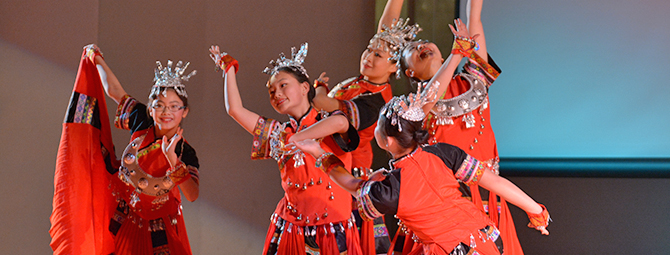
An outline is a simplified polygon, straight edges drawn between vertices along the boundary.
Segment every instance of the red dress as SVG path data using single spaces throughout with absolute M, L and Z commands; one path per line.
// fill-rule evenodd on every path
M 340 110 L 344 112 L 348 117 L 350 121 L 358 131 L 360 142 L 358 148 L 352 151 L 353 174 L 358 177 L 366 178 L 373 161 L 373 154 L 371 142 L 374 137 L 374 130 L 377 124 L 379 112 L 384 105 L 393 97 L 391 85 L 387 82 L 382 84 L 373 84 L 359 76 L 344 81 L 336 86 L 329 92 L 328 96 L 332 98 L 340 100 Z M 385 223 L 384 218 L 380 217 L 371 221 L 357 221 L 361 236 L 361 244 L 364 254 L 383 254 L 387 253 L 391 245 L 389 235 Z
M 151 196 L 141 193 L 136 195 L 134 187 L 125 183 L 115 176 L 112 180 L 111 190 L 118 203 L 110 222 L 109 230 L 115 236 L 115 255 L 128 254 L 191 254 L 191 250 L 183 219 L 180 192 L 178 188 L 174 186 L 165 196 Z M 167 170 L 171 168 L 161 149 L 162 137 L 155 137 L 153 121 L 146 113 L 146 106 L 138 102 L 133 98 L 126 95 L 119 104 L 115 122 L 115 126 L 122 129 L 130 130 L 132 134 L 131 141 L 140 136 L 144 137 L 137 153 L 137 162 L 144 171 L 154 177 L 165 176 Z M 198 170 L 199 164 L 195 151 L 187 142 L 182 140 L 178 143 L 175 151 L 181 160 L 187 167 L 193 179 L 198 183 Z M 137 196 L 139 200 L 133 204 L 133 195 Z
M 385 180 L 378 182 L 369 181 L 360 186 L 357 197 L 365 217 L 375 217 L 382 214 L 394 214 L 400 221 L 400 231 L 411 231 L 416 243 L 408 254 L 448 254 L 462 252 L 469 254 L 475 251 L 479 254 L 500 254 L 495 244 L 499 233 L 487 216 L 470 201 L 462 197 L 459 188 L 459 181 L 470 184 L 478 182 L 483 172 L 487 170 L 487 166 L 467 154 L 463 150 L 448 144 L 439 143 L 431 146 L 420 147 L 408 155 L 391 162 L 392 171 Z
M 284 123 L 263 117 L 259 118 L 253 133 L 254 137 L 251 158 L 256 159 L 266 159 L 273 158 L 278 161 L 284 196 L 279 202 L 271 218 L 271 223 L 266 237 L 263 254 L 306 254 L 306 250 L 319 252 L 326 255 L 337 254 L 346 250 L 351 255 L 361 254 L 358 233 L 351 219 L 351 208 L 352 200 L 351 195 L 331 181 L 328 175 L 315 166 L 315 159 L 309 156 L 303 156 L 304 164 L 296 164 L 296 154 L 282 153 L 281 148 L 292 135 L 316 123 L 321 117 L 314 108 L 310 108 L 308 112 L 298 120 L 291 118 L 290 122 Z M 351 155 L 344 150 L 351 150 L 346 145 L 357 146 L 357 133 L 352 129 L 353 133 L 348 136 L 352 143 L 348 143 L 337 134 L 323 138 L 321 144 L 324 150 L 334 153 L 350 167 Z M 346 146 L 339 146 L 338 143 Z
M 353 167 L 362 167 L 367 169 L 371 168 L 373 157 L 371 142 L 374 137 L 374 131 L 380 110 L 393 96 L 391 86 L 388 82 L 383 84 L 372 84 L 360 76 L 345 81 L 339 84 L 329 93 L 329 97 L 340 100 L 340 110 L 344 112 L 354 127 L 358 130 L 360 141 L 358 148 L 352 152 L 353 163 Z
M 495 137 L 490 122 L 490 112 L 488 94 L 480 105 L 470 106 L 470 112 L 459 116 L 451 117 L 447 123 L 438 117 L 434 108 L 424 121 L 424 126 L 430 133 L 429 144 L 446 143 L 459 147 L 478 160 L 489 165 L 493 172 L 498 174 L 498 164 L 499 160 Z M 474 185 L 469 187 L 472 201 L 481 209 L 487 212 L 492 211 L 500 211 L 500 216 L 496 213 L 488 213 L 491 219 L 502 232 L 504 250 L 506 254 L 516 255 L 523 254 L 506 201 L 500 197 L 500 208 L 497 203 L 493 203 L 492 210 L 487 201 L 482 201 L 478 185 Z M 486 91 L 499 75 L 501 70 L 490 57 L 488 63 L 476 55 L 474 59 L 469 59 L 464 68 L 464 73 L 475 77 L 486 85 Z M 451 81 L 447 90 L 441 98 L 445 100 L 454 98 L 465 93 L 473 86 L 462 75 L 456 75 Z M 488 201 L 497 201 L 496 195 L 490 191 Z

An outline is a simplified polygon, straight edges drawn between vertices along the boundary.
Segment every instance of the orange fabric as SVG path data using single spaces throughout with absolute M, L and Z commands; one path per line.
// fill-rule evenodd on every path
M 501 198 L 501 205 L 500 224 L 501 236 L 503 243 L 503 249 L 505 254 L 523 254 L 523 251 L 518 239 L 514 223 L 510 212 L 507 204 L 505 200 Z
M 263 255 L 268 254 L 269 246 L 269 245 L 272 241 L 276 228 L 277 228 L 275 224 L 273 223 L 271 223 L 266 234 L 266 237 L 264 243 L 264 248 L 262 253 Z
M 354 80 L 333 89 L 333 98 L 340 100 L 351 100 L 365 93 L 380 93 L 386 103 L 393 97 L 391 85 L 388 82 L 380 85 L 375 85 L 365 80 L 360 76 Z M 371 142 L 374 137 L 374 130 L 377 124 L 376 123 L 358 132 L 360 140 L 358 148 L 351 152 L 352 160 L 352 166 L 362 168 L 368 169 L 372 167 L 373 157 L 374 157 Z M 377 254 L 376 247 L 374 229 L 374 222 L 364 220 L 361 224 L 361 238 L 360 243 L 363 254 L 370 255 Z
M 490 124 L 490 107 L 483 108 L 481 107 L 471 112 L 476 122 L 475 126 L 467 129 L 461 117 L 452 118 L 454 123 L 450 125 L 437 125 L 434 114 L 429 114 L 424 123 L 424 127 L 430 132 L 429 144 L 434 144 L 439 142 L 451 144 L 460 148 L 470 155 L 483 162 L 492 159 L 497 158 L 498 154 L 495 136 Z M 523 253 L 515 231 L 513 220 L 505 201 L 501 201 L 501 213 L 507 216 L 500 216 L 489 213 L 489 217 L 494 221 L 501 232 L 501 236 L 507 236 L 503 240 L 503 248 L 506 255 L 522 255 Z M 445 99 L 452 98 L 465 92 L 469 89 L 469 83 L 458 75 L 456 78 L 452 79 L 446 92 L 441 98 Z M 471 187 L 472 200 L 478 207 L 483 209 L 482 200 L 478 189 Z M 496 212 L 493 208 L 497 208 L 496 199 L 489 198 L 489 204 L 490 212 Z M 508 250 L 507 246 L 516 248 Z
M 460 148 L 470 155 L 481 161 L 484 161 L 498 157 L 495 136 L 490 124 L 490 107 L 483 109 L 479 108 L 471 112 L 476 120 L 475 126 L 471 128 L 466 128 L 462 117 L 452 118 L 454 123 L 450 125 L 437 125 L 435 116 L 432 113 L 428 115 L 424 123 L 424 127 L 428 130 L 431 136 L 429 140 L 430 145 L 441 142 L 450 144 Z M 446 99 L 451 98 L 466 92 L 470 88 L 468 82 L 459 76 L 455 76 L 457 77 L 451 81 L 445 94 L 442 98 Z
M 167 236 L 168 247 L 170 254 L 185 255 L 191 255 L 191 250 L 184 222 L 183 216 L 180 211 L 181 197 L 178 188 L 173 188 L 168 194 L 169 200 L 162 204 L 151 203 L 156 197 L 143 194 L 139 194 L 140 201 L 133 207 L 129 207 L 130 212 L 115 237 L 116 251 L 114 255 L 153 254 L 151 234 L 148 230 L 149 220 L 162 219 L 165 224 L 165 232 Z M 147 134 L 140 145 L 137 161 L 139 165 L 144 171 L 153 176 L 164 176 L 170 166 L 162 151 L 161 146 L 162 141 L 155 139 L 154 127 L 133 133 L 131 141 L 143 134 Z M 129 201 L 134 189 L 124 183 L 118 178 L 114 178 L 112 182 L 112 189 L 119 194 L 119 198 Z M 172 219 L 178 220 L 176 226 L 171 223 Z M 147 249 L 150 253 L 144 253 Z
M 382 96 L 387 103 L 393 96 L 391 86 L 388 82 L 380 85 L 371 84 L 367 81 L 362 79 L 362 77 L 359 77 L 353 81 L 334 88 L 332 93 L 334 93 L 333 98 L 340 100 L 351 100 L 360 95 L 366 93 L 381 93 Z M 363 130 L 358 131 L 360 139 L 358 148 L 351 152 L 352 156 L 352 162 L 354 167 L 361 167 L 370 168 L 373 160 L 373 151 L 370 143 L 374 137 L 374 130 L 376 126 L 376 123 Z
M 113 209 L 111 195 L 106 188 L 109 184 L 110 175 L 107 171 L 101 144 L 106 151 L 114 152 L 111 136 L 109 121 L 105 99 L 97 69 L 90 59 L 86 58 L 84 52 L 81 59 L 73 91 L 96 99 L 100 122 L 100 130 L 90 124 L 78 123 L 64 123 L 57 158 L 54 180 L 53 210 L 50 218 L 51 226 L 49 232 L 52 239 L 50 245 L 55 254 L 108 254 L 113 252 L 113 240 L 108 228 L 110 216 Z M 112 167 L 118 167 L 118 162 L 111 156 Z
M 277 205 L 273 216 L 272 225 L 276 224 L 275 216 L 286 221 L 280 238 L 277 254 L 305 254 L 305 245 L 303 229 L 306 226 L 319 226 L 317 232 L 317 242 L 321 250 L 337 250 L 337 242 L 331 233 L 332 238 L 318 236 L 325 233 L 322 226 L 342 223 L 347 229 L 347 221 L 351 218 L 352 202 L 351 195 L 332 181 L 328 175 L 315 166 L 315 159 L 307 154 L 304 158 L 304 165 L 295 167 L 293 157 L 283 158 L 278 161 L 282 187 L 284 191 L 284 195 Z M 253 159 L 269 159 L 269 137 L 274 128 L 279 128 L 278 121 L 261 117 L 254 130 L 255 135 L 252 152 Z M 312 108 L 298 121 L 293 121 L 285 129 L 286 134 L 285 139 L 317 122 L 318 112 Z M 334 153 L 344 164 L 346 169 L 351 169 L 351 154 L 341 150 L 332 137 L 328 136 L 322 140 L 321 146 L 324 150 Z M 360 254 L 360 244 L 358 235 L 347 235 L 347 244 L 357 245 L 347 247 L 349 255 Z M 276 226 L 269 226 L 264 246 L 264 255 L 268 251 L 276 230 Z M 322 251 L 322 254 L 331 254 Z
M 353 223 L 352 225 L 346 233 L 346 239 L 347 247 L 351 247 L 353 248 L 349 248 L 347 255 L 362 255 L 364 254 L 362 250 L 361 249 L 362 245 L 359 239 L 360 234 L 359 233 L 356 226 Z
M 422 245 L 415 246 L 411 254 L 420 254 L 417 250 L 421 249 L 426 254 L 446 254 L 461 242 L 470 244 L 470 236 L 479 237 L 479 230 L 492 224 L 485 214 L 471 202 L 461 196 L 458 183 L 454 175 L 444 173 L 453 173 L 452 169 L 448 169 L 440 158 L 428 152 L 424 152 L 422 148 L 417 148 L 416 151 L 392 163 L 395 170 L 400 168 L 400 189 L 397 216 L 407 228 L 412 230 L 414 234 L 422 241 Z M 482 248 L 478 245 L 476 250 L 482 254 L 497 254 Z
M 292 226 L 287 226 L 281 236 L 281 241 L 279 244 L 277 252 L 278 255 L 294 255 L 292 254 L 301 255 L 305 255 L 305 249 L 304 234 L 301 229 L 294 225 Z
M 375 246 L 374 227 L 374 221 L 368 220 L 363 220 L 361 223 L 360 232 L 361 236 L 360 239 L 361 247 L 363 254 L 368 255 L 372 255 L 376 254 Z
M 326 228 L 318 228 L 317 230 L 318 234 L 316 240 L 319 246 L 321 254 L 329 254 L 334 255 L 340 253 L 338 248 L 336 239 L 334 233 L 331 232 L 329 227 L 326 226 Z
M 489 217 L 493 223 L 497 226 L 499 226 L 499 215 L 498 208 L 497 195 L 493 192 L 489 192 L 488 205 L 488 209 L 489 209 L 488 213 Z
M 117 238 L 115 245 L 116 246 L 114 255 L 127 255 L 150 254 L 155 254 L 152 246 L 151 233 L 147 230 L 146 226 L 139 228 L 137 224 L 127 222 L 122 224 L 116 237 L 124 237 L 122 238 Z M 182 218 L 176 226 L 166 223 L 166 227 L 165 229 L 167 236 L 168 244 L 167 248 L 171 255 L 191 255 L 191 249 L 187 241 L 189 240 L 181 238 L 186 232 L 185 226 Z

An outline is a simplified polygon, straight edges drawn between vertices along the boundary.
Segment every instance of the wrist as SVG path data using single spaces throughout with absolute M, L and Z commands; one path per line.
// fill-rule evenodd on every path
M 473 55 L 471 54 L 475 54 L 474 51 L 478 50 L 479 46 L 475 40 L 469 37 L 467 37 L 455 36 L 453 44 L 451 53 L 455 55 L 460 55 L 464 57 L 469 57 Z
M 221 53 L 219 60 L 216 63 L 216 71 L 223 70 L 225 74 L 226 73 L 232 68 L 234 68 L 234 71 L 236 74 L 239 68 L 239 64 L 238 61 L 231 56 L 226 53 Z
M 86 47 L 85 48 L 85 55 L 91 62 L 96 63 L 96 57 L 99 57 L 104 60 L 103 55 L 99 48 L 95 45 L 91 45 Z
M 542 208 L 541 212 L 536 214 L 532 213 L 527 213 L 530 222 L 529 222 L 528 226 L 532 228 L 542 227 L 546 227 L 548 226 L 551 219 L 547 210 L 545 206 L 541 204 L 537 204 Z
M 176 165 L 169 170 L 167 174 L 168 176 L 176 186 L 177 186 L 186 181 L 190 176 L 189 172 L 186 165 L 183 162 L 179 161 Z
M 329 89 L 326 83 L 318 79 L 316 81 L 315 79 L 313 86 L 315 90 L 316 90 L 320 88 L 326 89 L 325 90 L 326 93 L 329 92 Z
M 325 152 L 320 155 L 316 160 L 315 166 L 323 171 L 327 174 L 329 174 L 331 170 L 337 166 L 341 166 L 344 167 L 344 165 L 340 159 L 336 157 L 333 153 L 327 152 Z

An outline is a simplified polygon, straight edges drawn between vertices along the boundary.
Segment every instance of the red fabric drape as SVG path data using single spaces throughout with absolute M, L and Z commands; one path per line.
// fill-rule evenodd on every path
M 374 226 L 374 222 L 370 220 L 370 221 L 366 220 L 362 220 L 360 231 L 361 234 L 360 239 L 361 247 L 363 254 L 368 255 L 372 255 L 376 254 L 375 243 Z
M 518 239 L 514 223 L 506 201 L 501 197 L 501 207 L 500 224 L 499 228 L 501 232 L 501 236 L 503 243 L 503 250 L 504 254 L 509 255 L 524 255 L 522 248 Z
M 78 123 L 68 122 L 64 123 L 58 151 L 54 180 L 53 210 L 50 218 L 51 226 L 49 232 L 52 238 L 50 244 L 55 254 L 108 254 L 114 251 L 114 245 L 111 233 L 107 230 L 113 209 L 111 192 L 108 190 L 110 175 L 107 170 L 103 154 L 106 150 L 112 162 L 112 167 L 118 167 L 118 163 L 115 158 L 105 98 L 102 86 L 96 66 L 83 53 L 73 90 L 73 97 L 75 92 L 84 95 L 90 99 L 99 118 L 100 128 L 96 128 L 90 123 Z

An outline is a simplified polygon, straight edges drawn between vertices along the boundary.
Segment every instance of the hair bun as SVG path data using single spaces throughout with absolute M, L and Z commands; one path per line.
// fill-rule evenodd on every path
M 428 139 L 429 139 L 429 135 L 428 131 L 423 129 L 420 129 L 416 131 L 413 136 L 414 140 L 419 144 L 423 144 L 427 143 Z

